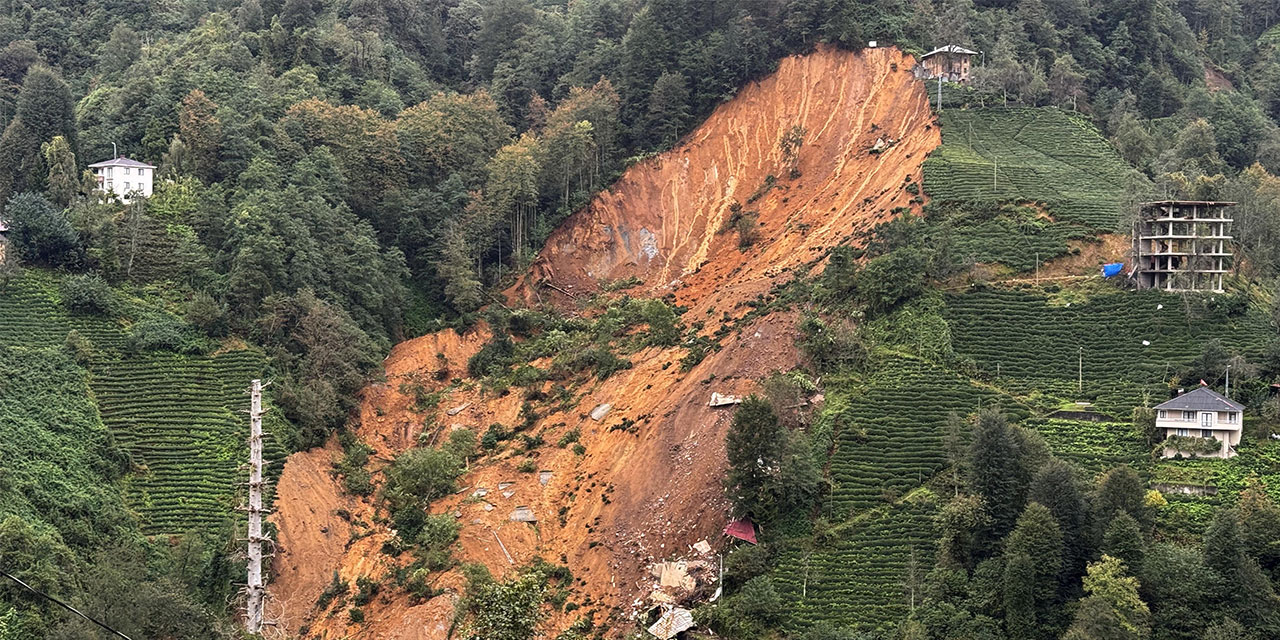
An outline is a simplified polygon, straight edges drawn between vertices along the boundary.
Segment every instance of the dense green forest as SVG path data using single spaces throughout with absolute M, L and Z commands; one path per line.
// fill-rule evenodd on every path
M 984 52 L 971 90 L 947 93 L 946 104 L 1069 108 L 1097 127 L 1136 171 L 1129 182 L 1113 176 L 1107 204 L 1158 192 L 1238 199 L 1240 239 L 1253 275 L 1267 278 L 1280 266 L 1280 50 L 1280 6 L 1269 0 L 918 0 L 180 0 L 6 1 L 0 7 L 0 188 L 10 243 L 0 294 L 7 342 L 0 346 L 0 424 L 5 436 L 0 477 L 0 568 L 96 612 L 137 637 L 227 637 L 233 568 L 218 524 L 166 541 L 142 532 L 180 533 L 138 518 L 123 502 L 147 488 L 124 485 L 142 453 L 110 436 L 112 377 L 129 373 L 120 362 L 146 357 L 185 376 L 217 369 L 214 352 L 236 342 L 254 347 L 240 367 L 271 372 L 284 418 L 274 429 L 281 451 L 312 446 L 343 425 L 361 389 L 392 342 L 439 327 L 470 324 L 493 290 L 531 260 L 552 228 L 634 161 L 671 146 L 744 83 L 771 70 L 779 58 L 825 42 L 856 49 L 873 39 L 918 53 L 952 42 Z M 0 638 L 95 638 L 94 629 L 7 583 L 0 585 Z M 155 197 L 129 205 L 99 198 L 85 166 L 115 153 L 158 166 Z M 953 545 L 938 569 L 967 568 L 989 580 L 1029 579 L 1008 566 L 1046 570 L 1053 559 L 1007 555 L 1004 578 L 993 577 L 992 554 Z M 1041 512 L 1030 507 L 1005 516 L 988 541 L 1018 534 L 1028 550 L 1052 532 Z M 1035 612 L 1080 595 L 1067 587 L 1009 607 L 1056 632 L 1075 623 Z M 1044 231 L 1052 250 L 1066 251 L 1065 240 L 1124 220 L 1115 210 Z M 1089 569 L 1097 599 L 1127 594 L 1115 564 L 1103 559 Z M 1257 580 L 1246 560 L 1205 554 L 1213 576 Z M 896 253 L 894 265 L 919 265 L 909 298 L 942 272 L 924 268 L 921 256 Z M 924 624 L 945 617 L 964 586 L 932 598 Z M 871 308 L 897 307 L 903 295 L 864 290 Z M 1019 213 L 1004 211 L 981 223 L 988 230 L 1020 225 Z M 215 433 L 231 406 L 209 407 L 206 422 Z M 1091 522 L 1105 534 L 1118 519 L 1114 508 Z M 1080 550 L 1059 565 L 1083 575 Z M 967 604 L 974 619 L 1002 609 Z M 1111 556 L 1134 562 L 1121 548 L 1103 545 Z M 1033 197 L 1011 192 L 985 202 Z M 1213 527 L 1236 526 L 1224 515 Z

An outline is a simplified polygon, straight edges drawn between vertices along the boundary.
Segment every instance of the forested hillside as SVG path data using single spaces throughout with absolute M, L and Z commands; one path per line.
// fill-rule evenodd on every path
M 733 231 L 748 259 L 709 266 L 707 281 L 728 273 L 759 288 L 727 310 L 699 290 L 638 310 L 621 298 L 666 284 L 574 274 L 584 289 L 615 294 L 594 306 L 572 296 L 557 310 L 609 320 L 599 327 L 547 319 L 546 332 L 595 346 L 567 367 L 604 377 L 631 362 L 614 354 L 628 327 L 671 325 L 660 346 L 685 350 L 687 372 L 748 323 L 777 311 L 797 311 L 808 379 L 828 379 L 827 405 L 804 440 L 823 479 L 781 513 L 767 552 L 742 560 L 731 583 L 747 594 L 698 619 L 725 636 L 886 637 L 1014 636 L 1031 608 L 1038 638 L 1062 633 L 1122 577 L 1099 559 L 1097 583 L 1082 582 L 1085 551 L 1077 549 L 1056 593 L 1010 606 L 934 591 L 926 620 L 905 577 L 933 559 L 988 586 L 997 580 L 992 549 L 962 549 L 924 529 L 937 515 L 978 518 L 941 498 L 982 489 L 937 480 L 969 463 L 941 448 L 951 418 L 995 402 L 1047 443 L 1021 460 L 1021 490 L 1049 453 L 1076 463 L 1088 479 L 1126 461 L 1144 481 L 1187 480 L 1222 490 L 1212 498 L 1176 499 L 1166 511 L 1130 510 L 1147 541 L 1194 543 L 1210 525 L 1218 535 L 1252 514 L 1270 514 L 1269 385 L 1275 378 L 1274 280 L 1280 259 L 1280 6 L 1269 0 L 920 0 L 182 0 L 0 2 L 0 191 L 7 244 L 0 279 L 0 568 L 93 612 L 135 637 L 232 637 L 243 431 L 241 386 L 249 377 L 271 378 L 268 456 L 277 462 L 347 429 L 393 343 L 433 331 L 487 326 L 499 332 L 470 376 L 493 388 L 534 384 L 517 347 L 544 331 L 510 319 L 505 289 L 536 265 L 555 229 L 630 168 L 674 147 L 716 108 L 776 68 L 780 59 L 825 45 L 858 51 L 871 39 L 916 55 L 948 43 L 980 50 L 971 85 L 938 93 L 942 142 L 918 183 L 908 179 L 887 195 L 911 204 L 875 212 L 877 222 L 920 209 L 908 222 L 816 234 L 861 246 L 781 259 L 776 237 L 809 235 L 811 220 L 793 228 L 786 199 L 827 175 L 801 174 L 798 150 L 820 138 L 820 125 L 756 145 L 779 167 L 746 190 L 716 236 Z M 1027 277 L 1053 258 L 1086 262 L 1123 243 L 1136 202 L 1156 195 L 1233 200 L 1241 256 L 1229 296 L 1192 302 L 1063 284 L 1013 292 L 998 281 Z M 1049 406 L 1073 401 L 1069 356 L 1041 357 L 1068 342 L 1093 374 L 1075 390 L 1128 428 L 1134 411 L 1175 381 L 1241 375 L 1256 437 L 1235 462 L 1180 465 L 1151 462 L 1149 438 L 1048 418 Z M 1203 569 L 1205 603 L 1247 583 L 1267 603 L 1275 558 L 1251 537 L 1249 555 L 1224 557 L 1169 545 L 1153 555 Z M 99 638 L 94 627 L 9 582 L 0 583 L 0 638 Z M 86 165 L 120 155 L 157 166 L 154 196 L 128 204 L 101 193 Z M 1205 610 L 1178 611 L 1196 623 L 1170 623 L 1149 587 L 1155 638 L 1196 638 L 1231 627 Z M 348 432 L 341 476 L 379 484 Z M 1265 635 L 1280 623 L 1231 609 L 1232 620 Z M 821 149 L 831 174 L 863 148 Z M 950 606 L 978 621 L 961 631 L 940 631 Z M 1021 510 L 984 534 L 987 548 L 1002 545 Z M 862 126 L 846 103 L 816 107 Z M 977 423 L 998 432 L 1002 419 L 985 413 Z M 848 139 L 879 136 L 872 121 Z M 812 565 L 830 569 L 806 582 Z

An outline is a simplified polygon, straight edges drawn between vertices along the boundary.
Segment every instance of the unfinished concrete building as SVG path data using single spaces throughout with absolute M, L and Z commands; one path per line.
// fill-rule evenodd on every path
M 1230 230 L 1231 220 L 1226 209 L 1234 202 L 1166 200 L 1142 204 L 1133 235 L 1136 266 L 1133 273 L 1140 288 L 1157 288 L 1169 291 L 1222 291 L 1224 275 L 1231 269 L 1233 257 Z

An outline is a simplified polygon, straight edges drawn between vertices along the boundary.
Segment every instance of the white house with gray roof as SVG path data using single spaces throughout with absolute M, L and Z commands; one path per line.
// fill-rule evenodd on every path
M 1164 457 L 1171 457 L 1180 453 L 1189 456 L 1228 458 L 1236 455 L 1235 447 L 1239 444 L 1242 431 L 1244 406 L 1229 399 L 1206 386 L 1201 386 L 1156 406 L 1156 425 L 1163 433 L 1166 439 L 1172 436 L 1183 438 L 1214 439 L 1221 443 L 1211 454 L 1207 442 L 1196 443 L 1188 440 L 1183 441 L 1191 451 L 1165 446 Z
M 96 177 L 98 189 L 104 193 L 117 195 L 123 203 L 128 204 L 136 197 L 148 197 L 152 195 L 155 166 L 120 156 L 113 159 L 88 165 Z

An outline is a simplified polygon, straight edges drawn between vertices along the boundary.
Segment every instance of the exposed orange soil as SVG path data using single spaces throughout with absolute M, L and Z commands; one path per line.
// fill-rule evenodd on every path
M 518 301 L 566 300 L 541 280 L 570 292 L 595 291 L 599 282 L 636 275 L 645 281 L 632 295 L 675 295 L 690 322 L 715 317 L 767 290 L 789 268 L 811 262 L 832 246 L 912 205 L 906 182 L 920 182 L 920 163 L 939 142 L 923 87 L 911 78 L 912 59 L 890 48 L 853 53 L 824 49 L 808 56 L 787 58 L 773 76 L 744 89 L 672 152 L 628 170 L 618 183 L 558 229 L 526 279 L 507 293 Z M 686 374 L 679 371 L 684 348 L 648 348 L 629 357 L 635 366 L 577 391 L 575 406 L 543 415 L 531 430 L 549 443 L 535 452 L 537 469 L 552 472 L 545 486 L 537 474 L 516 471 L 525 456 L 503 453 L 480 459 L 459 482 L 462 491 L 433 505 L 433 512 L 456 514 L 463 529 L 454 555 L 463 562 L 482 562 L 498 575 L 537 556 L 569 566 L 576 580 L 570 600 L 582 608 L 550 618 L 547 633 L 594 609 L 596 623 L 619 633 L 653 584 L 646 571 L 651 562 L 687 554 L 691 544 L 706 538 L 719 549 L 729 506 L 723 492 L 724 438 L 733 410 L 708 408 L 709 393 L 749 394 L 769 372 L 796 367 L 795 314 L 788 312 L 764 316 L 722 341 L 722 347 Z M 411 557 L 393 558 L 379 551 L 392 534 L 374 502 L 346 497 L 328 473 L 339 452 L 332 446 L 290 456 L 279 484 L 276 504 L 280 546 L 270 595 L 282 606 L 282 629 L 311 638 L 445 638 L 462 581 L 455 570 L 437 577 L 446 594 L 416 605 L 390 587 L 364 607 L 364 624 L 349 625 L 346 607 L 317 612 L 313 605 L 335 572 L 353 584 L 358 575 L 381 579 Z M 464 377 L 466 361 L 489 337 L 483 329 L 461 336 L 450 330 L 398 344 L 384 363 L 388 382 L 365 389 L 357 435 L 376 450 L 374 470 L 421 440 L 432 442 L 463 426 L 482 432 L 490 423 L 517 424 L 522 398 L 520 389 L 499 397 L 468 381 L 448 392 L 428 433 L 399 384 L 413 376 L 431 388 L 444 388 L 432 374 L 447 365 L 447 378 Z M 733 233 L 716 234 L 734 200 L 760 213 L 760 241 L 742 253 Z M 800 179 L 789 179 L 777 143 L 782 132 L 799 123 L 807 130 L 799 156 Z M 579 428 L 585 456 L 554 445 L 562 433 Z M 745 202 L 770 173 L 779 176 L 779 186 L 753 203 Z M 539 520 L 536 525 L 509 520 L 514 507 L 529 506 Z M 614 407 L 599 423 L 587 414 L 606 401 Z M 877 156 L 868 151 L 880 136 L 896 141 Z
M 701 318 L 706 308 L 725 310 L 766 290 L 783 271 L 821 257 L 828 247 L 849 242 L 856 234 L 892 217 L 894 207 L 910 206 L 911 195 L 903 191 L 906 181 L 921 182 L 920 163 L 941 140 L 923 86 L 909 73 L 913 60 L 895 49 L 869 49 L 857 54 L 822 48 L 812 55 L 783 59 L 776 74 L 744 88 L 672 151 L 629 169 L 618 182 L 555 231 L 525 277 L 509 294 L 531 302 L 562 297 L 554 288 L 572 293 L 596 291 L 601 283 L 634 276 L 643 280 L 642 291 L 657 298 L 669 292 Z M 736 203 L 759 214 L 761 241 L 740 253 L 735 232 L 718 233 Z M 798 156 L 799 178 L 791 179 L 778 141 L 795 125 L 805 130 Z M 779 185 L 750 203 L 772 174 Z M 876 155 L 871 151 L 879 138 L 889 145 Z
M 1097 241 L 1087 240 L 1076 240 L 1071 242 L 1069 246 L 1079 249 L 1079 253 L 1062 257 L 1046 262 L 1040 269 L 1040 277 L 1048 277 L 1083 275 L 1097 275 L 1102 264 L 1116 262 L 1128 262 L 1132 248 L 1131 237 L 1123 234 L 1099 234 Z

